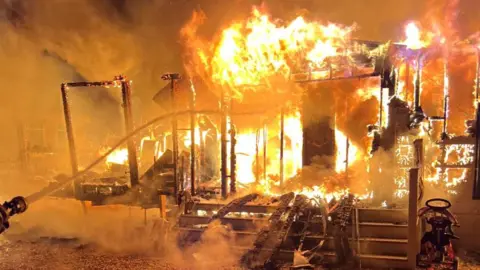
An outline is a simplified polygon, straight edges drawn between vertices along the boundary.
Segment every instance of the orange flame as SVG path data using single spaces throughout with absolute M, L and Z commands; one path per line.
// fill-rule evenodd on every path
M 401 43 L 405 44 L 409 48 L 413 50 L 417 50 L 423 48 L 429 47 L 434 41 L 436 37 L 440 37 L 440 34 L 429 31 L 422 31 L 418 25 L 415 22 L 411 22 L 406 25 L 405 30 L 406 39 Z M 439 40 L 440 44 L 445 42 L 445 38 L 440 38 Z
M 218 45 L 213 48 L 206 46 L 197 46 L 190 48 L 195 52 L 213 83 L 230 87 L 235 91 L 234 97 L 241 98 L 242 94 L 238 86 L 251 85 L 257 85 L 268 83 L 268 79 L 278 77 L 287 79 L 295 69 L 308 67 L 312 69 L 322 68 L 326 63 L 326 58 L 334 56 L 344 56 L 348 54 L 343 48 L 354 27 L 345 27 L 334 24 L 323 25 L 315 22 L 307 22 L 303 17 L 298 17 L 288 25 L 281 25 L 271 20 L 271 18 L 257 9 L 253 9 L 251 17 L 244 22 L 232 24 L 222 32 Z M 186 44 L 199 44 L 195 29 L 198 25 L 194 21 L 181 31 L 187 40 Z M 197 15 L 192 19 L 198 19 Z
M 108 155 L 106 159 L 106 163 L 109 167 L 110 164 L 119 164 L 123 165 L 127 164 L 128 160 L 128 151 L 125 147 L 124 149 L 119 149 L 114 151 L 110 154 Z
M 338 173 L 346 171 L 347 165 L 350 166 L 355 162 L 357 158 L 358 148 L 351 143 L 348 139 L 344 133 L 337 129 L 335 129 L 335 141 L 337 150 L 336 157 L 336 164 L 335 171 Z

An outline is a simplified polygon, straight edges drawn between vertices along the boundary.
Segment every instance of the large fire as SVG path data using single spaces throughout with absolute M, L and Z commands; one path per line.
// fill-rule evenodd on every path
M 119 149 L 114 151 L 107 156 L 106 159 L 106 163 L 108 167 L 111 164 L 117 164 L 124 165 L 128 163 L 128 150 L 125 148 L 121 149 Z
M 306 21 L 303 17 L 298 17 L 286 25 L 274 20 L 258 9 L 253 9 L 252 16 L 243 22 L 237 22 L 222 30 L 217 42 L 205 42 L 196 35 L 197 27 L 202 18 L 201 14 L 196 13 L 191 23 L 184 28 L 182 32 L 197 59 L 195 67 L 188 68 L 194 70 L 218 87 L 222 87 L 231 91 L 233 98 L 242 100 L 245 86 L 270 86 L 273 81 L 278 80 L 288 81 L 292 73 L 325 69 L 326 66 L 336 65 L 327 59 L 338 56 L 349 59 L 349 51 L 345 49 L 354 28 L 330 23 L 326 24 Z M 285 116 L 284 125 L 284 145 L 283 161 L 280 157 L 280 132 L 279 127 L 269 127 L 265 129 L 254 127 L 250 129 L 237 131 L 236 140 L 237 181 L 243 184 L 252 184 L 265 193 L 273 193 L 272 188 L 280 186 L 281 178 L 280 173 L 283 162 L 283 177 L 285 182 L 296 175 L 302 167 L 303 130 L 300 111 Z M 337 156 L 336 173 L 344 173 L 348 165 L 353 164 L 360 156 L 356 145 L 351 142 L 344 133 L 336 129 Z M 347 190 L 328 190 L 320 184 L 297 191 L 303 193 L 327 193 L 344 194 Z M 264 141 L 267 141 L 267 156 L 264 160 Z M 285 91 L 278 88 L 274 91 Z M 185 141 L 189 141 L 186 136 Z
M 266 14 L 254 9 L 250 18 L 243 22 L 235 23 L 222 31 L 219 42 L 213 46 L 200 46 L 193 48 L 199 57 L 201 63 L 213 82 L 220 85 L 230 87 L 234 92 L 234 97 L 242 98 L 242 92 L 240 86 L 268 84 L 271 79 L 277 77 L 288 79 L 290 75 L 298 69 L 302 70 L 306 68 L 315 69 L 325 65 L 327 57 L 348 54 L 343 49 L 354 27 L 345 27 L 333 24 L 324 25 L 316 22 L 307 22 L 303 17 L 298 17 L 288 25 L 281 25 L 273 20 Z M 200 15 L 197 14 L 189 25 L 182 31 L 191 44 L 197 45 L 200 41 L 195 35 Z
M 251 16 L 246 20 L 233 23 L 221 31 L 217 38 L 212 41 L 205 40 L 197 36 L 197 29 L 205 17 L 199 13 L 195 13 L 191 22 L 184 27 L 182 33 L 186 46 L 191 52 L 187 68 L 189 72 L 201 77 L 215 88 L 229 93 L 228 97 L 241 101 L 245 98 L 245 89 L 258 91 L 267 89 L 277 94 L 292 91 L 289 87 L 278 87 L 278 81 L 289 83 L 295 73 L 328 73 L 332 79 L 332 68 L 354 65 L 351 48 L 354 27 L 308 21 L 302 17 L 298 17 L 289 23 L 285 23 L 275 20 L 258 9 L 253 9 Z M 433 47 L 443 49 L 447 46 L 445 37 L 438 31 L 423 31 L 418 24 L 412 22 L 405 25 L 405 37 L 401 43 L 407 46 L 409 53 L 400 57 L 394 71 L 396 75 L 395 97 L 407 103 L 413 108 L 414 88 L 420 90 L 420 97 L 431 93 L 431 88 L 440 89 L 440 95 L 449 96 L 449 81 L 447 60 L 440 65 L 426 65 L 423 52 Z M 253 185 L 266 193 L 274 193 L 274 188 L 280 185 L 280 175 L 281 167 L 279 138 L 280 130 L 276 127 L 263 127 L 253 126 L 247 129 L 238 130 L 236 136 L 237 181 L 243 185 Z M 349 167 L 360 167 L 368 174 L 370 166 L 354 166 L 371 158 L 362 139 L 354 138 L 345 127 L 345 119 L 335 119 L 335 143 L 336 149 L 334 171 L 339 179 L 344 174 L 349 174 Z M 299 173 L 302 166 L 303 129 L 300 110 L 285 117 L 284 151 L 283 155 L 284 181 L 288 181 Z M 355 94 L 347 96 L 356 102 L 364 102 L 372 97 L 376 98 L 379 108 L 376 123 L 381 130 L 389 126 L 391 97 L 388 88 L 381 89 L 377 83 L 376 86 L 359 85 Z M 400 136 L 395 149 L 390 154 L 400 167 L 412 167 L 414 156 L 411 137 L 426 139 L 427 148 L 434 148 L 428 119 L 420 124 L 419 133 L 415 135 Z M 349 188 L 343 186 L 327 187 L 320 180 L 317 186 L 303 187 L 297 192 L 326 198 L 349 192 Z M 452 170 L 443 171 L 428 169 L 425 177 L 427 181 L 444 178 L 448 187 L 452 187 L 465 178 L 467 169 L 461 169 L 461 175 L 448 177 Z M 402 198 L 407 192 L 407 175 L 405 170 L 396 176 L 397 196 Z M 448 149 L 445 160 L 453 159 L 453 152 L 463 156 L 458 158 L 459 163 L 464 164 L 471 162 L 471 158 L 464 155 L 464 151 L 458 148 Z M 365 198 L 372 196 L 371 191 L 367 190 L 362 194 Z M 185 136 L 185 146 L 189 146 L 189 136 Z M 196 131 L 197 143 L 202 136 Z M 430 75 L 434 73 L 441 75 L 432 79 Z M 392 170 L 392 168 L 379 168 L 380 171 Z M 350 110 L 347 104 L 343 109 Z M 428 159 L 425 163 L 434 163 Z M 338 98 L 339 102 L 347 102 Z M 267 151 L 267 157 L 262 157 Z

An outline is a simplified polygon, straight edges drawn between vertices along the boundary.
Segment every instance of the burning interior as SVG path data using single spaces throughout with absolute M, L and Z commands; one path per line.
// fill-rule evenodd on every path
M 354 39 L 355 26 L 324 24 L 298 17 L 290 22 L 278 22 L 256 7 L 249 18 L 230 24 L 213 40 L 203 38 L 199 29 L 207 17 L 197 11 L 180 32 L 185 49 L 183 74 L 164 74 L 166 85 L 152 97 L 162 114 L 150 121 L 134 125 L 131 95 L 132 82 L 122 75 L 110 81 L 63 83 L 61 89 L 72 173 L 75 177 L 73 188 L 66 184 L 71 178 L 61 176 L 46 189 L 61 197 L 71 197 L 97 205 L 116 204 L 136 205 L 146 209 L 160 207 L 162 218 L 178 218 L 177 229 L 182 247 L 201 239 L 204 232 L 216 219 L 233 231 L 239 260 L 250 268 L 319 265 L 331 259 L 347 260 L 354 252 L 363 266 L 407 267 L 411 263 L 409 242 L 413 236 L 408 233 L 407 208 L 433 196 L 454 198 L 467 179 L 475 179 L 474 197 L 480 198 L 477 173 L 478 141 L 477 128 L 480 62 L 480 40 L 475 36 L 458 42 L 440 31 L 422 28 L 413 22 L 405 26 L 405 37 L 397 42 L 377 42 Z M 91 87 L 112 89 L 120 93 L 125 135 L 118 144 L 106 143 L 97 152 L 97 161 L 87 166 L 80 164 L 81 149 L 77 149 L 70 93 Z M 26 198 L 33 202 L 46 192 Z M 463 88 L 452 94 L 452 83 Z M 329 222 L 329 210 L 333 213 L 334 222 Z M 30 151 L 23 145 L 23 153 Z

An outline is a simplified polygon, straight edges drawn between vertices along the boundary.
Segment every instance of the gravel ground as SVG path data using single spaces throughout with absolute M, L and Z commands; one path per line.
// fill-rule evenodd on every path
M 2 254 L 0 258 L 0 269 L 8 270 L 21 269 L 50 269 L 52 270 L 87 269 L 182 269 L 166 262 L 165 259 L 138 255 L 130 255 L 102 252 L 95 248 L 72 243 L 50 242 L 8 242 L 4 243 L 0 246 L 0 250 Z
M 141 270 L 152 269 L 197 269 L 193 267 L 183 267 L 169 263 L 165 258 L 142 255 L 123 254 L 104 251 L 100 248 L 93 246 L 81 244 L 77 242 L 64 239 L 49 240 L 27 241 L 3 241 L 0 245 L 0 252 L 4 255 L 0 257 L 0 270 L 33 269 L 66 270 L 74 269 L 76 270 L 87 269 L 110 269 L 114 270 L 123 269 Z M 461 257 L 460 270 L 480 270 L 480 254 L 462 252 Z M 234 267 L 210 268 L 213 269 L 239 269 Z
M 480 270 L 480 252 L 459 252 L 460 259 L 459 268 L 461 270 Z

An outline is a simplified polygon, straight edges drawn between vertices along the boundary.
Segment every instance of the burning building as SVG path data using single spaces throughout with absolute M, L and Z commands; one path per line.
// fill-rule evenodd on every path
M 126 135 L 117 145 L 112 144 L 98 154 L 106 160 L 106 172 L 75 179 L 75 198 L 97 204 L 122 203 L 150 208 L 159 206 L 165 210 L 164 196 L 170 196 L 169 209 L 181 209 L 177 229 L 185 235 L 183 245 L 200 239 L 206 227 L 215 220 L 230 225 L 236 236 L 248 238 L 239 257 L 247 264 L 280 264 L 297 259 L 298 252 L 307 263 L 318 263 L 317 251 L 326 246 L 336 254 L 324 252 L 325 257 L 340 256 L 339 240 L 353 243 L 363 265 L 404 266 L 412 259 L 407 256 L 407 245 L 414 238 L 408 232 L 406 207 L 436 196 L 455 196 L 470 178 L 477 184 L 477 115 L 479 83 L 478 52 L 480 42 L 476 36 L 461 41 L 442 31 L 423 29 L 416 23 L 406 24 L 404 37 L 397 42 L 377 42 L 355 39 L 355 26 L 321 23 L 298 17 L 290 22 L 278 22 L 256 7 L 247 19 L 232 23 L 212 39 L 202 38 L 200 28 L 206 17 L 197 11 L 181 31 L 185 74 L 166 74 L 162 77 L 168 84 L 152 97 L 162 115 L 134 129 L 131 113 L 130 82 L 123 76 L 104 82 L 62 84 L 62 90 L 73 175 L 81 171 L 78 165 L 66 91 L 70 87 L 109 87 L 121 89 Z M 336 201 L 340 210 L 339 222 L 332 231 L 322 208 L 330 209 Z M 478 183 L 474 188 L 474 197 L 478 199 Z M 462 88 L 470 91 L 452 90 Z

